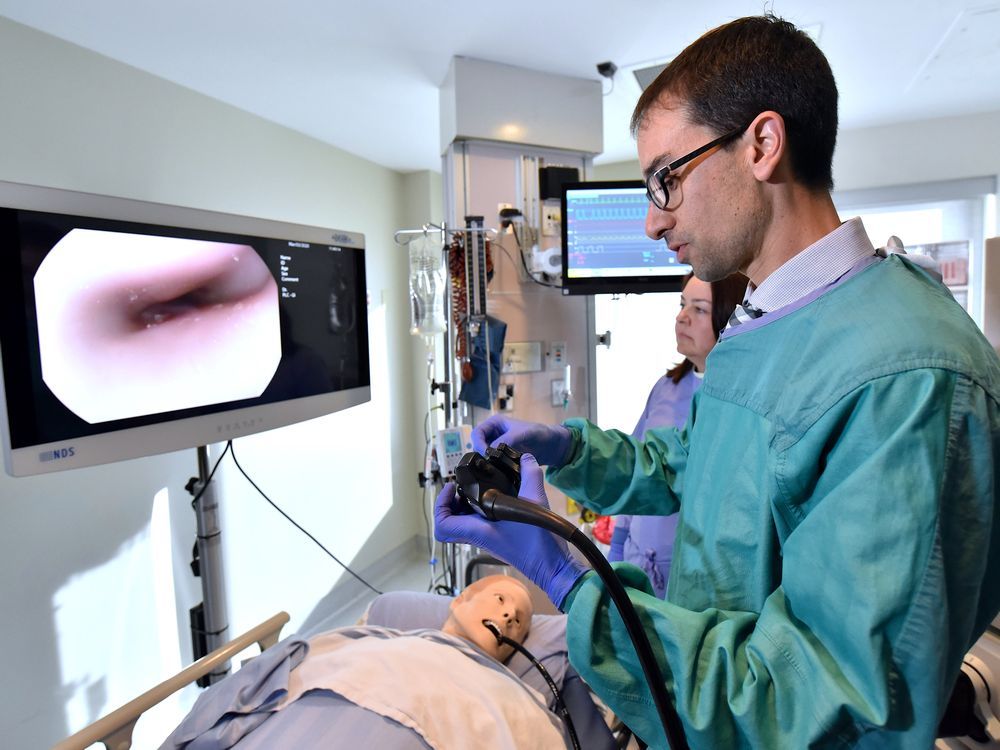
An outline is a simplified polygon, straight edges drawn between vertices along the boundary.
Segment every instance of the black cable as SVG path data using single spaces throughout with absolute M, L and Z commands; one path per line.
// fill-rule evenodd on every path
M 434 558 L 434 565 L 432 566 L 431 573 L 426 592 L 430 593 L 434 591 L 438 580 L 439 580 L 440 576 L 437 570 L 437 558 Z
M 442 565 L 443 571 L 438 580 L 443 578 L 445 583 L 436 583 L 434 589 L 434 593 L 454 597 L 456 593 L 453 587 L 448 584 L 449 577 L 447 551 L 442 543 Z
M 438 560 L 441 566 L 441 571 L 434 579 L 432 587 L 429 590 L 439 594 L 447 594 L 445 583 L 439 583 L 444 579 L 446 583 L 447 571 L 447 559 L 445 553 L 445 547 L 444 543 L 437 543 L 440 553 Z
M 192 508 L 196 507 L 197 502 L 205 492 L 224 456 L 231 450 L 232 440 L 227 441 L 226 447 L 215 463 L 203 485 L 194 496 L 191 502 Z
M 497 244 L 506 256 L 511 263 L 516 265 L 512 255 L 511 255 L 509 251 L 506 247 L 502 242 L 497 242 Z
M 426 485 L 422 492 L 421 503 L 428 543 L 428 563 L 430 567 L 430 578 L 427 589 L 428 593 L 432 591 L 437 580 L 436 572 L 438 560 L 434 555 L 435 542 L 427 508 Z
M 441 563 L 441 574 L 436 578 L 440 583 L 435 582 L 434 591 L 435 594 L 449 594 L 455 596 L 448 590 L 448 553 L 447 546 L 443 541 L 440 543 L 441 555 L 438 559 Z
M 423 480 L 421 499 L 422 510 L 425 523 L 425 529 L 427 533 L 429 563 L 433 566 L 433 542 L 432 531 L 427 509 L 427 484 L 432 482 L 432 477 L 426 475 Z M 432 450 L 430 437 L 428 433 L 427 424 L 430 413 L 429 409 L 425 415 L 425 442 L 424 469 L 426 470 L 429 458 Z
M 444 550 L 442 544 L 442 557 L 440 560 L 442 564 L 442 571 L 435 579 L 435 584 L 432 590 L 435 593 L 448 596 L 453 596 L 456 594 L 447 583 L 448 574 L 446 560 Z
M 441 564 L 442 572 L 435 577 L 431 587 L 427 590 L 440 594 L 450 596 L 454 596 L 456 592 L 453 588 L 448 585 L 448 558 L 446 545 L 443 543 L 437 543 L 440 549 L 440 557 L 436 559 Z M 442 579 L 445 582 L 441 583 Z
M 561 288 L 560 285 L 550 283 L 537 279 L 532 272 L 528 268 L 524 256 L 524 251 L 519 238 L 515 227 L 513 232 L 518 249 L 518 254 L 520 258 L 523 270 L 529 279 L 535 283 L 542 286 L 552 288 Z
M 458 593 L 457 582 L 457 568 L 456 564 L 455 553 L 457 547 L 455 544 L 441 543 L 441 560 L 442 560 L 444 583 L 439 585 L 435 589 L 436 592 L 450 596 L 454 596 Z
M 421 503 L 428 541 L 428 547 L 429 561 L 433 564 L 434 557 L 433 548 L 433 542 L 432 531 L 427 508 L 426 489 L 422 490 Z
M 479 510 L 490 520 L 509 520 L 542 528 L 573 544 L 584 556 L 600 577 L 617 609 L 634 647 L 663 727 L 669 747 L 675 750 L 686 750 L 688 747 L 680 719 L 667 693 L 665 682 L 649 641 L 625 588 L 604 556 L 582 531 L 562 517 L 529 501 L 505 495 L 494 489 L 487 489 L 479 499 Z
M 524 256 L 524 250 L 519 238 L 516 225 L 512 222 L 511 226 L 513 235 L 518 248 L 518 254 L 520 258 L 523 269 L 530 280 L 539 285 L 551 288 L 561 288 L 560 285 L 548 283 L 537 279 L 528 269 Z
M 432 528 L 427 509 L 426 484 L 432 482 L 436 488 L 438 483 L 434 478 L 435 472 L 431 471 L 432 476 L 425 476 L 422 491 L 421 502 L 428 542 L 428 561 L 431 568 L 431 578 L 428 588 L 428 593 L 432 590 L 436 581 L 435 574 L 437 561 L 434 555 L 434 542 Z M 424 463 L 424 469 L 428 464 L 428 459 L 433 449 L 431 442 L 429 419 L 432 411 L 444 408 L 440 405 L 430 408 L 425 412 L 424 425 L 425 446 Z
M 381 595 L 383 592 L 373 586 L 339 559 L 311 534 L 293 519 L 267 496 L 242 468 L 235 455 L 231 439 L 227 444 L 227 449 L 231 454 L 233 460 L 240 472 L 265 500 L 288 521 L 311 540 L 331 558 L 346 571 L 376 594 Z
M 496 637 L 498 644 L 510 646 L 526 657 L 543 677 L 554 697 L 557 711 L 565 723 L 572 744 L 575 750 L 580 750 L 579 742 L 570 713 L 557 686 L 545 667 L 524 647 L 519 643 L 505 636 L 494 623 L 485 619 L 482 624 Z
M 455 571 L 453 570 L 454 558 L 451 552 L 451 546 L 447 543 L 442 543 L 442 556 L 445 574 L 444 579 L 444 586 L 450 596 L 454 596 L 457 592 L 454 586 L 455 576 Z

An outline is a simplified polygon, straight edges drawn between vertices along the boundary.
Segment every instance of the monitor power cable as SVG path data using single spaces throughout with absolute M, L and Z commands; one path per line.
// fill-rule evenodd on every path
M 383 592 L 376 588 L 344 563 L 328 549 L 314 536 L 292 518 L 264 493 L 242 467 L 237 459 L 233 445 L 230 439 L 222 455 L 216 463 L 216 468 L 226 452 L 229 452 L 237 468 L 244 477 L 265 500 L 269 504 L 290 523 L 318 546 L 327 555 L 356 579 L 376 594 L 381 595 Z M 211 472 L 214 473 L 215 467 Z

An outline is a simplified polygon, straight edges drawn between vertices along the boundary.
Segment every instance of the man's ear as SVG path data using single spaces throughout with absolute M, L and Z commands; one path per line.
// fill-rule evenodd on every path
M 787 152 L 787 135 L 783 117 L 775 111 L 766 111 L 759 114 L 751 124 L 748 130 L 752 145 L 752 162 L 751 169 L 755 178 L 759 181 L 766 182 L 772 179 L 779 170 L 780 165 Z

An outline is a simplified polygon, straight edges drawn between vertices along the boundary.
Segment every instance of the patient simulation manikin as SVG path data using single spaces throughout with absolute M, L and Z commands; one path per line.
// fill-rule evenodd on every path
M 516 579 L 502 575 L 494 575 L 476 581 L 459 594 L 451 603 L 448 619 L 442 627 L 443 632 L 466 639 L 499 661 L 504 662 L 511 656 L 514 647 L 498 644 L 495 636 L 484 624 L 485 619 L 492 621 L 507 638 L 522 645 L 529 632 L 533 608 L 527 589 Z
M 276 747 L 329 748 L 391 747 L 399 750 L 468 747 L 557 749 L 566 745 L 561 721 L 547 708 L 547 700 L 499 662 L 511 655 L 511 646 L 500 647 L 494 634 L 482 622 L 491 620 L 506 637 L 521 644 L 528 635 L 533 608 L 526 588 L 514 578 L 493 575 L 471 585 L 450 603 L 448 619 L 440 629 L 404 630 L 365 625 L 329 630 L 307 639 L 292 637 L 268 650 L 202 695 L 189 715 L 161 747 L 173 750 L 253 750 Z

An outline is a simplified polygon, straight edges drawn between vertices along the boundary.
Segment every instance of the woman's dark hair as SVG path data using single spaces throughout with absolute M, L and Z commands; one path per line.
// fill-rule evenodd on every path
M 738 19 L 709 31 L 682 51 L 645 90 L 637 102 L 631 122 L 633 136 L 642 128 L 647 112 L 662 103 L 663 97 L 674 97 L 683 103 L 684 112 L 692 123 L 705 126 L 720 135 L 746 126 L 762 111 L 775 111 L 781 115 L 785 124 L 791 169 L 796 179 L 811 190 L 833 189 L 832 162 L 838 126 L 838 91 L 828 61 L 811 37 L 788 22 L 769 14 Z
M 712 323 L 714 332 L 717 338 L 725 328 L 736 306 L 742 302 L 747 288 L 748 280 L 745 276 L 739 273 L 735 273 L 723 279 L 711 282 L 712 298 Z M 689 372 L 693 369 L 693 364 L 686 356 L 682 362 L 667 371 L 666 375 L 676 384 Z M 689 274 L 683 279 L 682 291 L 686 286 L 694 274 Z

